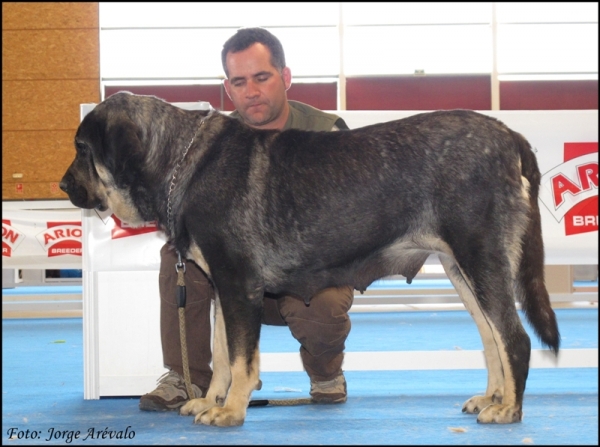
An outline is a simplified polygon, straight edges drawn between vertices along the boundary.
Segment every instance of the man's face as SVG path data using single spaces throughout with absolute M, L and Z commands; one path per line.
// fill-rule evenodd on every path
M 237 53 L 229 52 L 226 57 L 226 64 L 229 74 L 224 83 L 225 88 L 236 109 L 246 123 L 254 127 L 265 128 L 281 128 L 285 122 L 281 123 L 283 117 L 282 113 L 286 108 L 287 103 L 286 90 L 291 86 L 291 72 L 286 66 L 281 72 L 271 65 L 271 54 L 267 47 L 259 43 L 255 43 L 246 49 Z

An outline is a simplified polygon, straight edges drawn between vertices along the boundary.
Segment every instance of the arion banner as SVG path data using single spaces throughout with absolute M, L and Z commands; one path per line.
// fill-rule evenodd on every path
M 67 210 L 3 210 L 2 225 L 2 258 L 3 268 L 19 268 L 52 269 L 67 268 L 82 269 L 82 239 L 83 233 L 81 215 L 81 211 L 77 209 Z

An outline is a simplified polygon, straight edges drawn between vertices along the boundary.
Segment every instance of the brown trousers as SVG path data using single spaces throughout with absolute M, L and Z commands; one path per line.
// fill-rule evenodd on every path
M 283 326 L 287 325 L 293 336 L 301 343 L 300 352 L 303 365 L 312 381 L 327 381 L 333 379 L 342 372 L 343 353 L 351 325 L 348 313 L 353 301 L 353 289 L 349 286 L 325 289 L 311 299 L 310 306 L 306 306 L 302 299 L 289 296 L 274 298 L 265 297 L 263 301 L 263 324 Z M 186 285 L 186 332 L 190 373 L 192 382 L 204 389 L 208 388 L 212 374 L 210 364 L 212 355 L 210 345 L 211 328 L 210 317 L 211 300 L 215 295 L 212 285 L 200 268 L 189 259 L 186 263 L 185 281 Z M 177 273 L 175 267 L 177 260 L 176 252 L 166 244 L 161 248 L 161 264 L 159 278 L 159 288 L 161 300 L 161 335 L 164 365 L 183 375 L 179 331 L 179 321 L 176 294 Z

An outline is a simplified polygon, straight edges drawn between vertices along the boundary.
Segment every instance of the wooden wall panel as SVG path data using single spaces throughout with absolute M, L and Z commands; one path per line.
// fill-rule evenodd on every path
M 72 140 L 79 123 L 79 106 L 83 103 L 96 103 L 100 100 L 98 3 L 2 3 L 2 50 L 3 54 L 2 75 L 2 154 L 3 158 L 2 181 L 2 200 L 67 198 L 59 189 L 58 183 L 74 156 Z
M 74 30 L 16 30 L 3 32 L 3 52 L 2 75 L 4 80 L 48 79 L 51 75 L 52 79 L 98 78 L 99 70 L 99 35 L 98 30 L 90 29 L 78 29 Z
M 81 80 L 73 79 L 67 80 L 4 81 L 2 86 L 3 100 L 3 131 L 38 130 L 60 130 L 71 129 L 74 133 L 79 124 L 79 109 L 81 103 L 98 102 L 99 98 L 99 80 Z
M 70 130 L 60 130 L 56 131 L 28 131 L 4 132 L 2 138 L 2 147 L 11 149 L 5 151 L 2 158 L 3 166 L 3 183 L 16 181 L 29 183 L 42 182 L 48 183 L 56 182 L 57 176 L 61 176 L 68 167 L 75 153 L 73 143 L 74 133 Z M 31 157 L 32 152 L 38 154 L 36 157 Z
M 15 182 L 2 184 L 2 188 L 3 200 L 38 200 L 59 199 L 64 200 L 68 198 L 58 187 L 58 181 L 52 182 L 25 182 L 21 183 Z
M 27 3 L 21 2 L 2 2 L 2 30 L 13 29 L 55 29 L 98 28 L 98 2 L 31 2 Z

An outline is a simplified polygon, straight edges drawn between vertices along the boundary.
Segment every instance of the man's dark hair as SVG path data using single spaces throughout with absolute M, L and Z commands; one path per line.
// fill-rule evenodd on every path
M 226 57 L 229 52 L 235 53 L 246 49 L 256 43 L 260 43 L 264 45 L 270 50 L 271 56 L 271 64 L 279 70 L 283 69 L 286 65 L 284 51 L 279 39 L 265 29 L 256 27 L 257 28 L 244 28 L 240 29 L 231 37 L 224 44 L 221 55 L 223 68 L 227 78 L 229 75 L 226 65 Z

